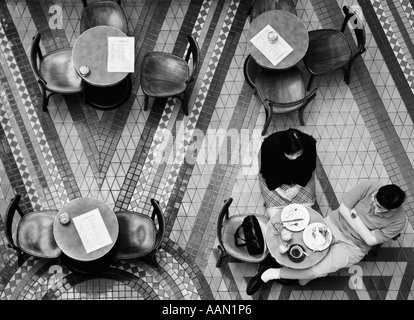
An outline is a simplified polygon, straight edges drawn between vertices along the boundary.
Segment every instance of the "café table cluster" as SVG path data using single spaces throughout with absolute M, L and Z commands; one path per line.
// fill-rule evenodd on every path
M 128 36 L 127 24 L 112 24 L 112 13 L 117 17 L 116 22 L 125 21 L 125 17 L 118 1 L 98 14 L 101 5 L 94 7 L 83 0 L 85 13 L 82 18 L 81 34 L 75 41 L 73 48 L 52 52 L 43 56 L 39 50 L 40 33 L 34 37 L 31 52 L 31 60 L 43 97 L 43 107 L 46 112 L 49 97 L 46 92 L 66 94 L 81 92 L 85 104 L 100 110 L 110 110 L 122 106 L 129 98 L 132 92 L 131 73 L 135 73 L 135 38 Z M 304 126 L 303 111 L 316 95 L 317 87 L 309 92 L 310 84 L 306 87 L 303 75 L 297 66 L 303 59 L 312 76 L 318 74 L 305 62 L 313 45 L 322 45 L 319 38 L 311 36 L 303 22 L 291 11 L 274 9 L 259 13 L 252 7 L 247 45 L 250 54 L 246 59 L 244 66 L 246 80 L 257 93 L 265 108 L 266 121 L 261 135 L 265 135 L 273 114 L 290 112 L 298 110 L 300 122 Z M 152 200 L 154 211 L 151 218 L 142 213 L 124 215 L 126 223 L 121 223 L 117 215 L 102 201 L 90 198 L 76 198 L 65 205 L 55 214 L 54 221 L 43 219 L 44 232 L 50 232 L 48 245 L 55 242 L 58 255 L 62 262 L 74 271 L 84 273 L 98 272 L 107 265 L 122 247 L 126 246 L 129 253 L 138 248 L 139 256 L 150 255 L 153 265 L 157 265 L 154 253 L 163 241 L 164 216 L 156 201 Z M 141 74 L 142 86 L 145 97 L 145 112 L 149 97 L 157 94 L 161 97 L 185 95 L 181 101 L 185 115 L 188 115 L 186 89 L 194 79 L 200 50 L 194 38 L 188 35 L 189 47 L 186 59 L 179 60 L 171 55 L 146 56 L 148 61 Z M 304 208 L 308 218 L 302 229 L 292 230 L 294 244 L 304 249 L 305 258 L 296 261 L 280 251 L 280 232 L 275 234 L 275 224 L 289 229 L 279 214 L 271 218 L 265 231 L 267 247 L 270 253 L 280 264 L 294 268 L 308 268 L 317 263 L 326 255 L 329 245 L 320 250 L 305 250 L 307 244 L 302 235 L 309 223 L 324 223 L 323 218 L 311 208 Z M 178 74 L 170 65 L 184 64 L 181 75 L 182 80 L 176 92 L 172 90 L 174 82 L 172 78 Z M 352 18 L 357 16 L 346 5 L 344 25 Z M 24 242 L 13 244 L 16 250 L 34 254 L 20 245 Z M 54 81 L 61 84 L 70 82 L 74 85 L 65 89 L 54 85 Z M 18 210 L 18 200 L 13 200 L 8 212 Z M 351 63 L 348 57 L 334 67 L 339 68 Z M 86 14 L 96 14 L 100 19 L 87 19 Z M 190 52 L 192 56 L 193 69 L 188 68 Z M 157 79 L 153 70 L 163 74 Z M 161 90 L 164 84 L 169 89 Z M 161 89 L 153 90 L 158 84 Z M 150 85 L 144 86 L 146 79 Z M 67 82 L 61 81 L 66 76 Z M 347 75 L 349 80 L 349 67 Z

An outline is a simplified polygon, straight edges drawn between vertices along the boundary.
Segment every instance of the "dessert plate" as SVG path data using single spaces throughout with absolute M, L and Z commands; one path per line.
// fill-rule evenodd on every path
M 299 204 L 289 204 L 282 210 L 281 217 L 281 221 L 286 229 L 293 231 L 300 231 L 304 229 L 308 225 L 310 220 L 310 216 L 308 210 L 303 205 Z M 283 222 L 285 221 L 289 221 L 294 219 L 296 221 L 289 222 Z M 295 219 L 304 219 L 298 221 Z
M 318 222 L 314 223 L 310 223 L 305 229 L 303 233 L 303 240 L 306 246 L 310 249 L 314 251 L 322 251 L 329 247 L 332 241 L 332 234 L 329 228 L 325 224 Z

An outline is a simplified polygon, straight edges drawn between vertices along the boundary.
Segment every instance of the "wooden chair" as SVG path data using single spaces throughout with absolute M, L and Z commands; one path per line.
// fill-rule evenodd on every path
M 98 26 L 105 25 L 114 27 L 122 31 L 128 35 L 128 25 L 126 17 L 124 12 L 121 6 L 121 0 L 117 0 L 116 2 L 110 1 L 96 1 L 89 4 L 88 5 L 87 0 L 82 0 L 83 5 L 84 9 L 81 16 L 80 23 L 80 32 L 82 33 L 86 30 L 93 27 Z
M 251 22 L 258 16 L 263 13 L 267 11 L 274 10 L 283 10 L 291 12 L 293 14 L 297 15 L 296 7 L 298 0 L 255 0 L 247 13 L 249 17 L 249 21 Z
M 289 113 L 298 110 L 300 123 L 303 127 L 304 124 L 303 113 L 306 107 L 313 99 L 316 95 L 317 88 L 307 94 L 302 73 L 300 71 L 296 66 L 287 70 L 279 71 L 266 70 L 261 72 L 256 79 L 256 89 L 261 100 L 265 108 L 266 118 L 262 134 L 265 135 L 272 119 L 273 114 L 278 114 Z
M 50 97 L 54 94 L 72 94 L 83 93 L 83 83 L 81 77 L 77 74 L 72 61 L 72 48 L 66 48 L 52 51 L 43 56 L 40 47 L 41 34 L 37 33 L 33 38 L 30 53 L 30 62 L 40 88 L 42 95 L 42 103 L 43 111 L 48 111 L 47 108 Z M 50 95 L 46 93 L 50 91 Z
M 217 228 L 218 248 L 220 252 L 216 263 L 216 267 L 220 267 L 224 258 L 230 256 L 238 260 L 250 263 L 260 263 L 265 259 L 269 252 L 265 241 L 265 249 L 262 255 L 250 255 L 248 252 L 246 247 L 236 247 L 234 239 L 234 235 L 237 229 L 242 223 L 247 214 L 229 215 L 229 208 L 234 199 L 230 198 L 225 201 L 225 202 L 218 216 Z M 263 215 L 256 215 L 262 230 L 263 236 L 265 236 L 267 223 L 269 222 L 269 218 Z
M 194 81 L 195 74 L 199 63 L 199 48 L 198 44 L 193 36 L 189 34 L 188 38 L 189 46 L 185 59 L 172 54 L 161 52 L 148 52 L 144 57 L 142 62 L 140 75 L 142 91 L 145 95 L 144 111 L 148 109 L 148 102 L 149 96 L 157 98 L 161 98 L 176 97 L 180 99 L 182 108 L 187 117 L 189 113 L 188 106 L 187 88 L 188 90 L 190 83 Z M 192 56 L 192 69 L 189 65 L 190 56 Z
M 21 195 L 16 195 L 10 202 L 8 206 L 4 217 L 5 225 L 5 235 L 8 242 L 8 247 L 14 249 L 18 255 L 18 265 L 21 265 L 25 254 L 40 258 L 47 258 L 49 259 L 58 258 L 62 253 L 55 241 L 53 234 L 53 226 L 54 220 L 58 212 L 57 210 L 49 210 L 27 213 L 29 214 L 24 214 L 19 206 Z M 16 211 L 20 214 L 20 218 L 17 223 L 17 227 L 14 229 L 13 221 Z
M 332 72 L 341 69 L 345 70 L 344 76 L 346 84 L 349 85 L 351 68 L 353 63 L 356 58 L 366 51 L 366 36 L 364 26 L 362 22 L 354 10 L 348 6 L 344 6 L 343 9 L 345 16 L 341 30 L 331 29 L 322 29 L 309 32 L 309 47 L 307 52 L 303 59 L 305 65 L 311 76 L 307 88 L 309 92 L 314 77 Z M 353 52 L 350 44 L 344 33 L 348 21 L 351 21 L 357 40 L 357 50 Z
M 158 268 L 158 263 L 156 259 L 156 252 L 159 248 L 162 242 L 165 232 L 165 227 L 164 216 L 157 200 L 151 199 L 151 203 L 153 207 L 152 217 L 142 213 L 130 211 L 120 211 L 116 213 L 119 225 L 119 233 L 117 241 L 114 247 L 116 259 L 120 259 L 147 258 L 147 262 L 154 268 Z M 156 225 L 156 219 L 158 223 L 158 229 Z
M 245 61 L 243 69 L 245 79 L 249 85 L 255 92 L 256 94 L 256 87 L 255 82 L 258 74 L 266 69 L 257 64 L 250 54 L 248 55 Z

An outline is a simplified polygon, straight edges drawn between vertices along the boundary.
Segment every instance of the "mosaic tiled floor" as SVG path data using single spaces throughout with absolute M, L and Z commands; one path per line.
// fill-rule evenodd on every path
M 243 78 L 243 63 L 248 54 L 246 39 L 249 24 L 246 13 L 253 0 L 122 0 L 136 47 L 135 72 L 132 76 L 133 87 L 130 99 L 119 109 L 103 112 L 87 107 L 75 96 L 53 96 L 46 114 L 39 103 L 41 97 L 27 54 L 33 36 L 38 30 L 42 35 L 42 49 L 46 51 L 73 45 L 79 33 L 79 19 L 82 12 L 81 0 L 0 0 L 0 206 L 1 218 L 15 192 L 22 194 L 24 212 L 49 208 L 58 209 L 70 200 L 81 196 L 102 199 L 115 210 L 126 209 L 150 213 L 150 198 L 159 199 L 166 218 L 166 235 L 159 253 L 159 268 L 153 269 L 144 262 L 133 260 L 117 261 L 98 275 L 91 277 L 74 274 L 57 261 L 29 258 L 18 268 L 16 254 L 6 246 L 3 223 L 0 219 L 0 300 L 35 299 L 76 299 L 273 300 L 413 300 L 414 253 L 413 248 L 414 132 L 413 128 L 414 110 L 414 0 L 298 0 L 297 13 L 309 30 L 332 27 L 339 28 L 342 22 L 341 7 L 345 4 L 361 7 L 367 32 L 367 51 L 354 64 L 350 85 L 346 86 L 340 73 L 315 78 L 314 85 L 319 87 L 317 97 L 304 113 L 306 126 L 301 127 L 296 114 L 275 116 L 267 134 L 294 126 L 312 135 L 318 140 L 317 205 L 323 215 L 338 207 L 344 193 L 359 182 L 369 179 L 399 184 L 407 193 L 406 211 L 410 222 L 400 238 L 381 247 L 375 260 L 364 260 L 354 267 L 311 282 L 305 287 L 269 283 L 251 298 L 245 292 L 247 283 L 257 270 L 257 265 L 226 259 L 221 268 L 217 268 L 216 218 L 224 199 L 234 197 L 231 212 L 266 214 L 256 174 L 258 170 L 256 158 L 261 141 L 260 133 L 265 119 L 264 109 Z M 201 48 L 201 67 L 191 92 L 189 117 L 184 116 L 176 99 L 156 99 L 148 111 L 143 111 L 144 98 L 140 88 L 139 69 L 144 53 L 157 50 L 184 56 L 186 48 L 186 35 L 192 33 Z M 220 161 L 231 150 L 220 136 L 231 130 L 240 134 L 237 146 L 241 161 Z M 173 147 L 164 148 L 162 139 L 169 132 L 177 133 Z M 197 159 L 193 155 L 195 138 L 199 144 Z M 354 281 L 353 275 L 359 272 L 362 281 Z M 56 18 L 61 9 L 63 20 Z

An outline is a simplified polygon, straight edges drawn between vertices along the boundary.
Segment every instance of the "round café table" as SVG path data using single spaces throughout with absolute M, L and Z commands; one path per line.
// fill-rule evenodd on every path
M 304 248 L 309 256 L 305 256 L 304 260 L 300 262 L 294 262 L 288 257 L 287 253 L 283 254 L 279 253 L 279 245 L 282 241 L 280 235 L 276 235 L 273 231 L 274 231 L 273 223 L 281 222 L 281 210 L 270 219 L 270 220 L 267 226 L 265 239 L 271 255 L 279 264 L 294 269 L 306 269 L 315 265 L 323 259 L 329 251 L 329 247 L 322 251 L 316 251 L 314 252 L 306 246 L 303 240 L 303 230 L 295 232 L 292 231 L 292 238 L 289 242 L 289 245 L 294 244 L 300 244 Z M 318 222 L 326 224 L 324 218 L 316 211 L 309 207 L 306 207 L 310 216 L 309 224 Z
M 108 72 L 107 66 L 108 62 L 108 37 L 126 37 L 127 35 L 119 29 L 109 26 L 97 26 L 84 31 L 76 40 L 72 52 L 73 64 L 78 74 L 84 81 L 86 85 L 85 94 L 88 105 L 101 110 L 107 110 L 116 108 L 122 105 L 129 98 L 132 89 L 131 80 L 128 72 Z M 80 66 L 88 66 L 90 71 L 87 75 L 80 74 Z
M 100 200 L 91 198 L 76 198 L 63 206 L 59 211 L 54 221 L 53 230 L 55 240 L 58 246 L 63 251 L 62 260 L 65 265 L 73 271 L 86 274 L 99 272 L 109 264 L 113 256 L 112 250 L 118 237 L 119 231 L 118 221 L 114 212 L 105 203 Z M 111 243 L 94 251 L 87 253 L 72 219 L 90 211 L 98 209 L 112 241 Z M 61 224 L 59 217 L 62 213 L 67 213 L 70 219 L 69 224 Z
M 250 54 L 259 65 L 265 68 L 276 70 L 280 70 L 287 69 L 294 66 L 303 58 L 307 51 L 309 43 L 309 39 L 308 32 L 304 24 L 296 15 L 284 10 L 271 10 L 263 13 L 257 17 L 252 21 L 248 31 L 248 47 Z M 293 48 L 293 51 L 275 66 L 266 57 L 250 40 L 268 24 L 281 35 L 280 36 Z

